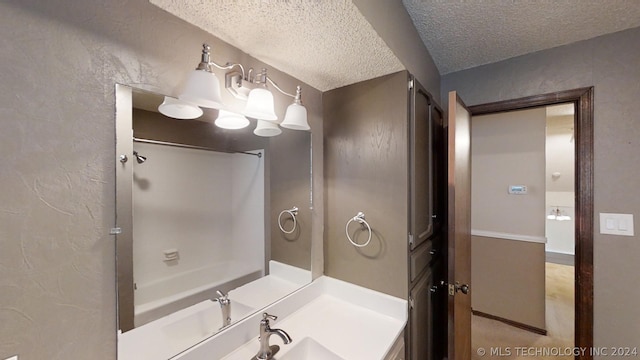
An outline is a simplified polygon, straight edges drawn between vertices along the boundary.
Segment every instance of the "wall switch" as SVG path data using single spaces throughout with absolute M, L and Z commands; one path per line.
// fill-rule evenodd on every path
M 616 224 L 615 220 L 612 218 L 606 218 L 605 221 L 606 222 L 605 226 L 607 230 L 615 230 Z
M 634 236 L 633 214 L 624 214 L 604 213 L 600 213 L 600 234 L 607 234 L 625 236 Z

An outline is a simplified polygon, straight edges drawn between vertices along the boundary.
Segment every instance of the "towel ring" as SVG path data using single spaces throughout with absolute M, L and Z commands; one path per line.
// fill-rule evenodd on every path
M 295 206 L 292 208 L 281 211 L 278 217 L 278 224 L 281 231 L 286 234 L 289 234 L 293 233 L 296 229 L 297 225 L 297 221 L 296 217 L 298 213 L 299 208 Z M 293 220 L 293 226 L 291 230 L 289 231 L 285 230 L 282 224 L 282 217 L 285 213 L 289 214 Z
M 357 247 L 364 247 L 368 245 L 370 243 L 372 235 L 372 230 L 369 224 L 365 219 L 365 216 L 363 212 L 358 212 L 356 216 L 350 219 L 347 223 L 345 227 L 345 231 L 347 238 L 350 242 L 353 245 Z M 353 241 L 353 240 L 349 235 L 348 228 L 351 222 L 355 222 L 354 221 L 359 223 L 362 225 L 367 227 L 369 233 L 368 238 L 366 242 L 362 244 L 359 244 Z

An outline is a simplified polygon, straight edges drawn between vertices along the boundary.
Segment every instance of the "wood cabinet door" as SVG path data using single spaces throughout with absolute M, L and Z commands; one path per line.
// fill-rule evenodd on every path
M 433 344 L 434 346 L 433 335 L 434 331 L 433 322 L 434 287 L 432 270 L 430 268 L 416 283 L 410 292 L 409 348 L 410 354 L 410 359 L 417 360 L 428 360 L 433 359 Z
M 434 188 L 433 169 L 433 134 L 430 108 L 431 102 L 430 96 L 417 80 L 412 78 L 411 110 L 409 136 L 410 140 L 409 150 L 410 172 L 410 192 L 409 196 L 410 210 L 410 250 L 413 250 L 430 238 L 434 231 L 434 222 L 433 217 L 434 211 L 433 192 Z

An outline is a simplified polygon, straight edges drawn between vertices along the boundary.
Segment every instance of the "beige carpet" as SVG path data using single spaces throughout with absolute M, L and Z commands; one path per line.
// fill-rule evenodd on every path
M 572 353 L 574 344 L 574 267 L 550 263 L 546 263 L 546 311 L 547 337 L 513 327 L 501 322 L 476 316 L 472 316 L 472 360 L 503 359 L 530 359 L 567 360 L 575 358 Z

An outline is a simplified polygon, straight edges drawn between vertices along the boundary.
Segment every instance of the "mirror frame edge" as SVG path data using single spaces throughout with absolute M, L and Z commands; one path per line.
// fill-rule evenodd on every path
M 115 142 L 116 174 L 116 201 L 115 228 L 119 229 L 115 235 L 116 247 L 116 275 L 117 283 L 116 294 L 117 328 L 118 332 L 124 332 L 134 328 L 134 286 L 132 274 L 133 270 L 133 222 L 132 193 L 133 189 L 132 176 L 132 167 L 128 165 L 128 161 L 120 161 L 120 155 L 130 156 L 133 152 L 133 88 L 127 85 L 115 84 L 115 117 L 116 137 Z

